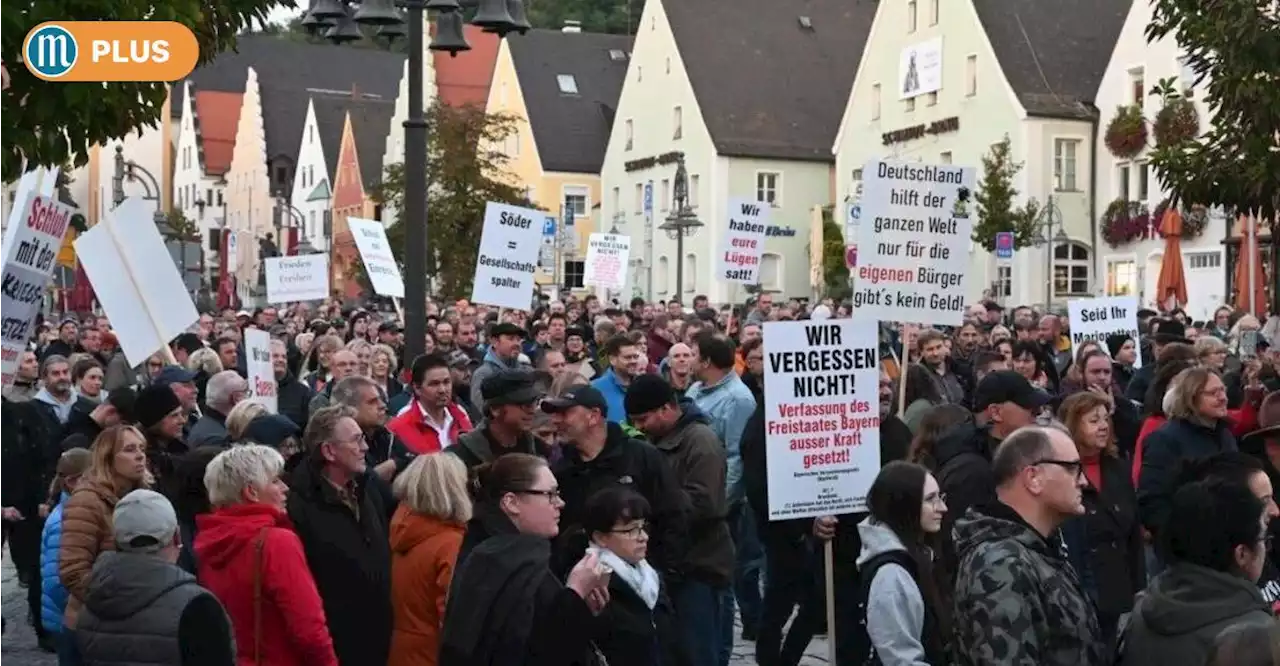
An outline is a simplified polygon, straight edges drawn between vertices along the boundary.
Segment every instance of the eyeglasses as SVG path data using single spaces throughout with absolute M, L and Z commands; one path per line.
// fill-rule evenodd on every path
M 945 506 L 947 499 L 947 493 L 938 492 L 927 495 L 923 498 L 924 503 L 929 504 L 936 507 L 941 506 Z
M 610 530 L 608 533 L 624 535 L 630 538 L 640 538 L 641 533 L 648 534 L 649 532 L 649 526 L 645 523 L 641 523 L 625 529 L 617 530 Z
M 1047 459 L 1043 459 L 1032 463 L 1031 466 L 1048 465 L 1053 465 L 1061 468 L 1071 474 L 1075 478 L 1079 478 L 1083 473 L 1083 463 L 1079 460 L 1070 461 Z
M 538 490 L 534 489 L 514 490 L 510 492 L 518 494 L 543 496 L 550 501 L 561 499 L 561 493 L 559 488 L 555 488 L 548 490 Z

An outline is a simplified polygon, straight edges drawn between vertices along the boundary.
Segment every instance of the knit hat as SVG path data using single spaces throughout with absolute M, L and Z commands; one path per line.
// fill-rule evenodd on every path
M 166 385 L 153 385 L 143 388 L 137 395 L 134 406 L 134 415 L 142 429 L 146 430 L 157 424 L 171 412 L 181 406 L 181 402 L 171 388 Z
M 623 399 L 627 415 L 635 415 L 646 414 L 676 401 L 676 396 L 669 383 L 659 375 L 653 374 L 647 374 L 634 378 Z
M 1130 335 L 1122 333 L 1118 333 L 1107 336 L 1105 341 L 1111 357 L 1114 359 L 1126 342 L 1134 338 Z

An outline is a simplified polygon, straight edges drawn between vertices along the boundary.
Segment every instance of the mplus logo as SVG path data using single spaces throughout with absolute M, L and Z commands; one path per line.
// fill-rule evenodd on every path
M 27 69 L 36 77 L 46 81 L 65 82 L 173 81 L 183 78 L 193 70 L 199 58 L 198 42 L 190 29 L 180 23 L 168 21 L 70 21 L 42 23 L 30 31 L 25 38 L 22 54 Z

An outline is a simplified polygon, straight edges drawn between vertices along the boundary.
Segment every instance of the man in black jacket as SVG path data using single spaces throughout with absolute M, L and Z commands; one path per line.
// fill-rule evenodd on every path
M 270 356 L 277 385 L 277 412 L 289 418 L 301 429 L 305 429 L 310 411 L 310 405 L 315 393 L 290 370 L 289 357 L 289 348 L 284 341 L 272 339 L 270 343 Z
M 587 543 L 587 537 L 582 527 L 582 515 L 591 496 L 606 487 L 621 486 L 630 487 L 643 495 L 650 504 L 652 511 L 648 561 L 670 580 L 683 574 L 677 568 L 684 560 L 688 497 L 675 481 L 661 453 L 650 444 L 627 436 L 620 426 L 607 420 L 607 402 L 598 389 L 587 386 L 575 388 L 556 399 L 543 401 L 542 409 L 551 415 L 556 428 L 563 438 L 563 456 L 553 467 L 564 504 L 561 515 L 556 562 L 557 573 L 563 573 L 581 557 Z
M 101 432 L 107 428 L 120 423 L 134 423 L 133 411 L 136 398 L 136 393 L 133 388 L 125 387 L 110 391 L 105 400 L 87 411 L 77 407 L 73 409 L 66 426 L 60 446 L 62 452 L 75 448 L 90 449 L 94 441 Z

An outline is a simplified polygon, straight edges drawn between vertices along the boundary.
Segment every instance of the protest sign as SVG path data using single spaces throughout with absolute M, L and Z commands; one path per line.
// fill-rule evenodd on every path
M 284 257 L 270 257 L 265 259 L 265 270 L 267 297 L 268 303 L 279 304 L 302 301 L 321 300 L 329 297 L 328 254 L 310 254 Z
M 16 219 L 4 249 L 3 286 L 0 290 L 0 309 L 3 319 L 0 329 L 0 372 L 3 386 L 11 385 L 33 331 L 32 325 L 44 302 L 45 289 L 51 277 L 61 245 L 73 213 L 73 209 L 45 196 L 27 196 L 24 213 Z
M 275 374 L 270 355 L 270 336 L 266 331 L 248 327 L 244 332 L 244 339 L 247 377 L 250 393 L 249 399 L 264 406 L 272 413 L 278 413 L 278 394 Z
M 1137 314 L 1139 308 L 1137 296 L 1116 296 L 1099 298 L 1073 299 L 1068 301 L 1069 330 L 1074 353 L 1084 341 L 1096 341 L 1100 346 L 1102 351 L 1109 353 L 1106 341 L 1110 335 L 1123 335 L 1133 340 L 1136 352 L 1140 341 L 1139 336 Z M 1135 353 L 1134 368 L 1141 368 L 1141 353 Z
M 630 237 L 623 235 L 615 234 L 593 233 L 589 236 L 584 272 L 584 283 L 611 289 L 622 289 L 625 285 L 630 246 Z
M 127 360 L 134 366 L 144 363 L 154 352 L 168 353 L 168 342 L 198 321 L 198 314 L 175 263 L 154 221 L 155 203 L 131 196 L 75 241 L 75 251 L 100 303 L 110 320 Z
M 525 311 L 529 309 L 535 285 L 534 276 L 538 264 L 545 212 L 493 202 L 487 202 L 481 240 L 478 252 L 471 302 Z
M 405 288 L 401 272 L 392 252 L 386 233 L 385 227 L 378 221 L 349 217 L 347 221 L 374 291 L 381 296 L 403 298 Z
M 865 511 L 866 494 L 880 469 L 878 325 L 872 318 L 816 321 L 767 322 L 764 326 L 767 474 L 770 520 L 800 518 Z
M 716 266 L 717 279 L 753 285 L 758 284 L 760 263 L 769 224 L 769 206 L 736 198 L 730 200 L 727 208 L 728 220 L 725 231 L 721 237 L 721 247 L 717 255 Z
M 963 321 L 966 296 L 966 276 L 971 272 L 969 252 L 972 223 L 970 216 L 975 179 L 974 169 L 947 165 L 910 164 L 872 161 L 865 168 L 861 223 L 858 228 L 856 281 L 851 300 L 859 316 L 874 320 L 955 326 Z

